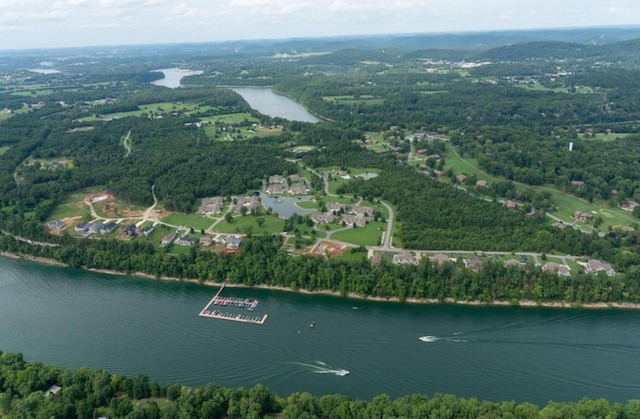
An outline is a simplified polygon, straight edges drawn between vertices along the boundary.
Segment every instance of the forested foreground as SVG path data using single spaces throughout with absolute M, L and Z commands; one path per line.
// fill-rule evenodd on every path
M 584 399 L 578 402 L 552 402 L 541 408 L 531 403 L 493 402 L 459 398 L 451 395 L 436 394 L 431 397 L 416 394 L 392 400 L 384 394 L 375 397 L 370 401 L 355 400 L 340 394 L 316 396 L 306 393 L 294 393 L 286 397 L 275 394 L 259 383 L 251 388 L 224 388 L 211 383 L 197 388 L 192 388 L 175 384 L 162 385 L 142 375 L 131 377 L 110 374 L 100 370 L 58 368 L 38 362 L 26 362 L 20 353 L 4 353 L 0 352 L 0 416 L 8 418 L 93 418 L 101 416 L 113 418 L 244 418 L 278 417 L 295 419 L 310 418 L 376 418 L 387 417 L 424 418 L 561 418 L 640 418 L 640 400 L 630 400 L 625 405 L 618 403 L 613 404 L 603 399 L 594 400 Z
M 625 274 L 611 277 L 601 272 L 595 275 L 582 273 L 569 277 L 558 276 L 553 272 L 545 272 L 534 266 L 523 268 L 505 266 L 499 261 L 488 261 L 477 271 L 465 267 L 462 261 L 436 264 L 423 257 L 418 265 L 397 265 L 385 260 L 379 266 L 373 266 L 364 257 L 357 262 L 308 256 L 291 257 L 281 248 L 282 236 L 247 236 L 239 254 L 218 254 L 194 248 L 188 254 L 174 255 L 155 248 L 150 243 L 109 240 L 89 240 L 73 241 L 61 247 L 35 246 L 0 235 L 0 251 L 53 259 L 73 267 L 81 268 L 115 270 L 124 273 L 145 273 L 153 276 L 250 285 L 262 285 L 314 291 L 331 291 L 341 294 L 404 300 L 411 299 L 427 299 L 465 301 L 508 301 L 515 305 L 521 300 L 533 300 L 541 303 L 562 301 L 576 305 L 600 302 L 619 302 L 640 303 L 640 266 L 631 267 Z

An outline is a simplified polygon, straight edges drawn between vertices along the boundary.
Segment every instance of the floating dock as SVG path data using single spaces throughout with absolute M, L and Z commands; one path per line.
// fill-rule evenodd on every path
M 264 324 L 268 316 L 267 313 L 261 316 L 247 315 L 224 312 L 217 309 L 211 309 L 212 306 L 225 307 L 235 307 L 244 308 L 252 312 L 258 304 L 258 300 L 250 298 L 249 299 L 245 299 L 233 297 L 221 297 L 220 295 L 224 287 L 224 283 L 222 286 L 214 296 L 200 312 L 198 316 L 228 320 L 258 324 Z

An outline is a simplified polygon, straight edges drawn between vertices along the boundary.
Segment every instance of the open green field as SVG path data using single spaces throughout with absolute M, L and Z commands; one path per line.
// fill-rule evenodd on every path
M 132 117 L 139 117 L 143 115 L 163 115 L 176 113 L 178 114 L 187 116 L 195 112 L 202 113 L 214 113 L 219 112 L 219 108 L 194 103 L 177 101 L 178 102 L 161 102 L 149 104 L 139 105 L 137 110 L 124 112 L 120 112 L 104 115 L 104 116 L 116 118 Z M 95 116 L 82 118 L 87 121 L 97 120 L 99 118 Z
M 9 146 L 1 146 L 0 149 L 0 156 L 6 153 L 10 148 Z
M 208 117 L 207 120 L 214 122 L 218 121 L 226 124 L 233 123 L 239 123 L 244 121 L 245 119 L 251 122 L 259 122 L 259 120 L 250 114 L 251 113 L 234 113 L 222 114 Z
M 386 223 L 376 222 L 371 221 L 366 226 L 362 227 L 353 228 L 334 233 L 331 237 L 333 239 L 364 246 L 376 246 L 380 244 L 380 240 L 383 232 L 386 228 Z
M 317 202 L 313 201 L 299 201 L 297 202 L 296 203 L 296 207 L 297 206 L 304 209 L 318 209 L 318 205 Z
M 83 203 L 84 191 L 79 191 L 74 193 L 66 194 L 64 197 L 56 207 L 49 217 L 51 219 L 61 219 L 63 218 L 80 216 L 87 220 L 91 219 L 90 212 L 88 206 Z
M 224 220 L 220 221 L 215 227 L 214 230 L 221 233 L 241 233 L 264 234 L 275 234 L 283 232 L 285 223 L 285 220 L 275 216 L 263 215 L 265 216 L 261 216 L 265 221 L 263 225 L 259 226 L 257 219 L 261 217 L 249 216 L 240 216 L 234 217 L 231 224 Z
M 376 97 L 372 95 L 341 95 L 337 96 L 323 96 L 323 100 L 334 104 L 343 105 L 381 105 L 385 102 L 383 98 Z
M 209 218 L 201 215 L 193 214 L 187 214 L 175 213 L 165 217 L 160 221 L 170 224 L 178 226 L 182 226 L 188 228 L 192 228 L 195 230 L 207 229 L 216 221 Z

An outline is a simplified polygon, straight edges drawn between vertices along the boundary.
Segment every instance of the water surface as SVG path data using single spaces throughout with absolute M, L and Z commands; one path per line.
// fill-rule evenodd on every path
M 364 400 L 382 392 L 394 397 L 408 394 L 441 392 L 496 401 L 513 400 L 545 404 L 550 400 L 566 401 L 601 397 L 620 402 L 640 397 L 640 310 L 580 310 L 383 303 L 252 289 L 225 289 L 223 295 L 258 298 L 260 302 L 254 314 L 269 313 L 264 326 L 198 317 L 198 313 L 218 289 L 189 283 L 165 282 L 122 276 L 111 276 L 0 257 L 0 350 L 24 352 L 26 358 L 74 368 L 84 366 L 128 374 L 144 373 L 159 381 L 199 385 L 209 381 L 226 386 L 251 386 L 260 382 L 282 395 L 305 390 L 317 395 L 340 392 Z M 419 341 L 420 336 L 433 336 L 430 342 Z
M 177 88 L 181 86 L 181 79 L 186 76 L 202 74 L 202 71 L 193 71 L 184 69 L 176 68 L 168 68 L 166 69 L 152 70 L 155 72 L 161 72 L 164 74 L 164 78 L 151 82 L 151 84 L 162 86 L 170 88 Z
M 315 123 L 321 120 L 310 112 L 303 106 L 299 103 L 285 96 L 274 93 L 270 88 L 254 87 L 231 87 L 231 89 L 243 97 L 250 106 L 261 113 L 269 116 L 298 121 Z

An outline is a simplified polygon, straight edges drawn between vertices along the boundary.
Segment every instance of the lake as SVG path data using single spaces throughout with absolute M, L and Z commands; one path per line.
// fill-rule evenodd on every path
M 305 209 L 296 205 L 297 202 L 304 201 L 309 201 L 313 199 L 313 196 L 297 197 L 298 198 L 275 196 L 265 195 L 261 195 L 262 206 L 266 209 L 270 208 L 277 213 L 280 218 L 288 219 L 295 213 L 299 215 L 303 215 L 312 213 L 317 211 L 314 209 Z
M 241 95 L 250 106 L 261 113 L 273 117 L 278 117 L 289 120 L 315 123 L 321 120 L 310 112 L 303 106 L 297 102 L 285 96 L 274 93 L 270 88 L 254 87 L 230 87 L 230 89 Z
M 545 404 L 549 400 L 563 401 L 602 397 L 620 402 L 640 397 L 640 311 L 426 305 L 386 303 L 245 288 L 225 288 L 222 295 L 259 298 L 254 315 L 269 314 L 264 326 L 201 317 L 197 315 L 218 289 L 191 283 L 158 281 L 122 276 L 113 276 L 0 257 L 0 350 L 22 352 L 26 358 L 73 368 L 84 366 L 125 374 L 143 373 L 163 383 L 176 382 L 196 386 L 212 380 L 219 385 L 248 387 L 260 382 L 283 396 L 295 391 L 308 391 L 317 395 L 340 392 L 364 400 L 383 392 L 395 398 L 404 394 L 441 392 L 494 401 L 511 400 Z M 426 343 L 418 339 L 425 335 L 431 336 Z
M 192 75 L 197 75 L 202 74 L 202 71 L 193 71 L 184 69 L 176 68 L 168 68 L 166 69 L 153 70 L 153 72 L 161 72 L 164 74 L 164 78 L 151 82 L 151 84 L 162 86 L 170 88 L 176 88 L 180 87 L 181 78 Z

